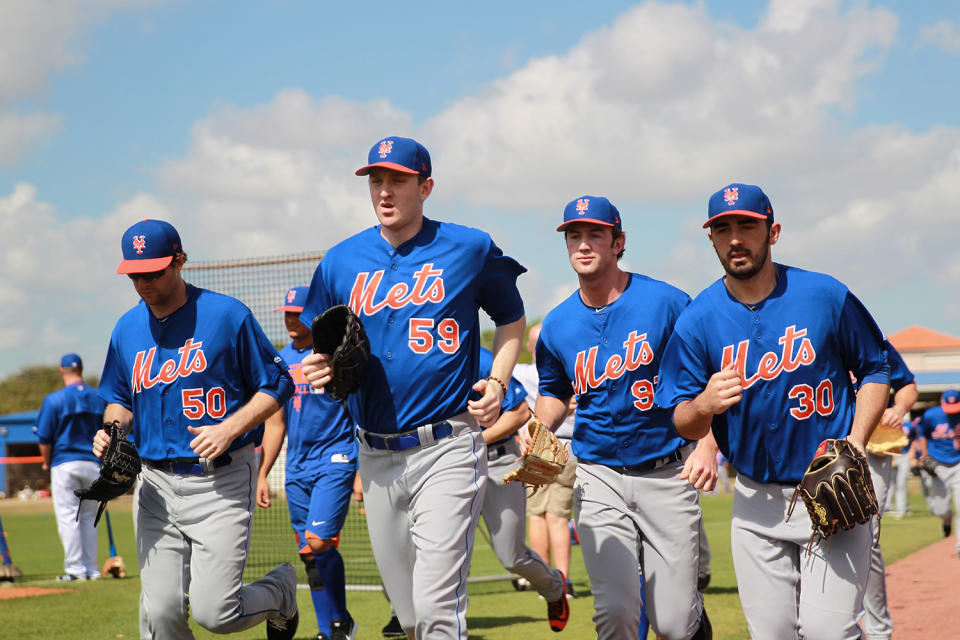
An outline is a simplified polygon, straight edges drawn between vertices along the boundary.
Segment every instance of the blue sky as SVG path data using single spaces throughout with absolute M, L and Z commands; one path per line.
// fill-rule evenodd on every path
M 575 288 L 575 280 L 554 227 L 566 201 L 587 193 L 609 196 L 623 212 L 628 238 L 624 267 L 675 283 L 694 295 L 720 274 L 699 225 L 710 193 L 732 180 L 762 184 L 785 228 L 774 259 L 835 275 L 863 299 L 887 333 L 915 323 L 960 335 L 960 298 L 948 294 L 960 273 L 953 235 L 960 198 L 960 77 L 960 10 L 955 2 L 797 0 L 683 3 L 461 3 L 171 2 L 95 0 L 34 3 L 0 0 L 0 228 L 0 376 L 32 363 L 51 363 L 68 349 L 84 353 L 90 370 L 99 369 L 115 317 L 136 301 L 132 288 L 114 272 L 122 229 L 142 217 L 163 217 L 179 227 L 192 260 L 256 256 L 326 247 L 374 222 L 362 180 L 351 175 L 371 144 L 384 134 L 413 135 L 433 152 L 437 187 L 426 214 L 483 228 L 531 270 L 521 283 L 530 316 L 539 316 Z

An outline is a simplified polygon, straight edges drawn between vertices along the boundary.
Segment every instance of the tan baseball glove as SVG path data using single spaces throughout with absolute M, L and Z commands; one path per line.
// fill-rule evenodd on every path
M 508 472 L 503 479 L 504 484 L 514 481 L 519 481 L 536 488 L 552 483 L 563 470 L 568 458 L 567 452 L 550 429 L 540 422 L 537 418 L 533 417 L 524 428 L 528 429 L 531 440 L 531 444 L 526 453 L 519 459 L 521 463 L 519 467 Z

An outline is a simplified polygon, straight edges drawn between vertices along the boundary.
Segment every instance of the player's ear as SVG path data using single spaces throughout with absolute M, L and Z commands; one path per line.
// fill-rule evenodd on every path
M 422 202 L 426 200 L 432 192 L 434 185 L 434 181 L 432 177 L 428 177 L 422 181 L 419 186 L 420 188 L 420 201 Z
M 769 229 L 768 244 L 772 246 L 772 245 L 776 244 L 779 238 L 781 227 L 779 223 L 772 223 Z

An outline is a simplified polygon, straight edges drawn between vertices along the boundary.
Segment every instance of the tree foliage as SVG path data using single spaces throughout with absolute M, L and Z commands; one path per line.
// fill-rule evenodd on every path
M 46 395 L 63 387 L 63 381 L 57 366 L 28 366 L 18 372 L 0 380 L 0 414 L 16 413 L 30 411 L 39 410 L 43 400 Z M 95 376 L 89 376 L 84 379 L 90 386 L 96 386 L 99 379 Z

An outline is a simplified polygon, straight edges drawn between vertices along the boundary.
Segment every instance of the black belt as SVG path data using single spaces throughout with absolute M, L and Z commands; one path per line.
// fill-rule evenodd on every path
M 383 435 L 366 431 L 362 432 L 363 437 L 369 446 L 376 449 L 399 452 L 421 446 L 418 430 L 412 430 L 406 432 L 389 435 Z M 434 440 L 439 440 L 453 434 L 453 427 L 449 422 L 445 421 L 431 425 Z
M 629 466 L 615 466 L 611 468 L 623 474 L 630 475 L 648 472 L 670 463 L 682 460 L 682 452 L 680 448 L 665 456 L 644 462 L 637 465 Z
M 201 458 L 197 457 L 175 458 L 159 460 L 154 460 L 144 459 L 143 462 L 156 469 L 162 470 L 181 475 L 203 475 L 210 470 L 220 468 L 231 464 L 233 458 L 228 454 L 223 454 L 212 460 L 207 460 L 206 466 L 201 462 Z
M 507 443 L 497 445 L 496 443 L 487 446 L 487 457 L 488 461 L 494 461 L 507 454 Z

